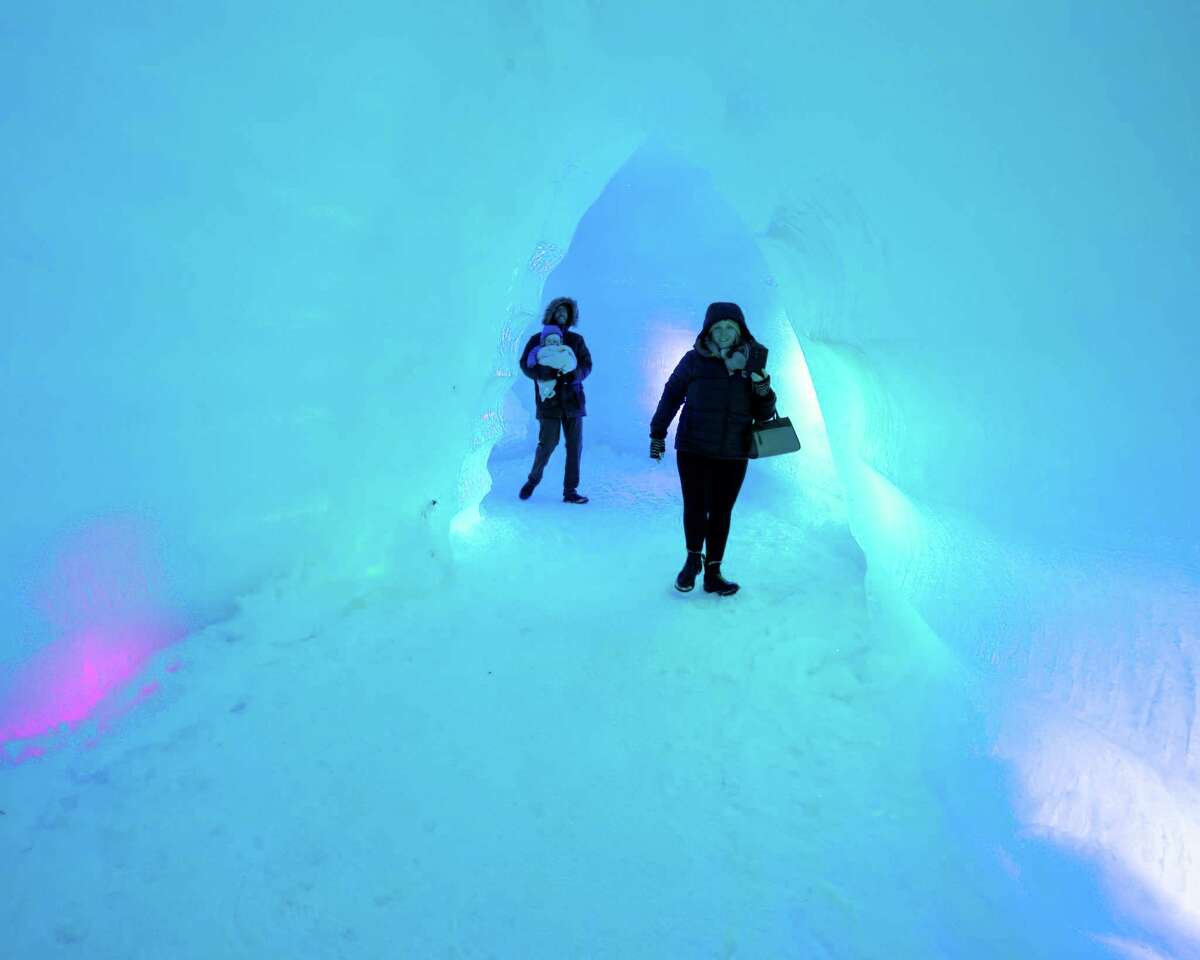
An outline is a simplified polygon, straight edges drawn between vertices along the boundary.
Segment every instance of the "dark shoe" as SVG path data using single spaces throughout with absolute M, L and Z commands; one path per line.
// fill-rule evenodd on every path
M 567 503 L 580 504 L 585 504 L 589 502 L 589 498 L 585 496 L 580 495 L 576 492 L 564 493 L 563 501 Z
M 716 593 L 721 596 L 730 596 L 739 590 L 739 584 L 727 580 L 721 575 L 720 568 L 721 561 L 710 561 L 705 564 L 703 585 L 705 592 Z
M 528 481 L 520 488 L 519 495 L 520 499 L 525 500 L 529 499 L 537 485 L 537 483 L 533 481 Z
M 703 558 L 701 552 L 689 550 L 685 564 L 675 579 L 674 588 L 680 592 L 689 592 L 694 589 L 696 577 L 700 573 L 703 566 Z

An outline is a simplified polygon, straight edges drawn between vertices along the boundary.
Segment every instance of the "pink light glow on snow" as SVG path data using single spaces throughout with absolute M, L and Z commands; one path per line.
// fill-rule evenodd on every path
M 0 725 L 0 743 L 39 735 L 65 724 L 73 726 L 86 719 L 96 706 L 118 687 L 135 676 L 155 651 L 171 642 L 171 632 L 162 627 L 139 625 L 122 629 L 90 630 L 66 637 L 45 647 L 16 676 L 13 691 L 6 701 Z
M 155 653 L 178 638 L 183 632 L 161 608 L 158 572 L 147 537 L 137 524 L 127 521 L 107 521 L 89 526 L 64 547 L 39 599 L 47 618 L 58 628 L 59 637 L 39 650 L 14 672 L 4 690 L 0 690 L 0 745 L 46 734 L 64 725 L 74 727 L 89 717 L 102 702 L 139 673 Z M 18 760 L 39 756 L 42 750 L 28 746 L 19 751 Z M 158 685 L 147 683 L 135 703 L 153 694 Z

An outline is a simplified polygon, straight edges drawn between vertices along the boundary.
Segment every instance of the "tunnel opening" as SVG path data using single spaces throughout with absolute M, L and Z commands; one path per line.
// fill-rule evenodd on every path
M 516 355 L 541 325 L 541 308 L 555 296 L 570 296 L 580 304 L 578 329 L 593 355 L 594 371 L 585 384 L 587 396 L 582 484 L 587 485 L 590 473 L 619 496 L 624 479 L 626 495 L 648 471 L 648 424 L 668 375 L 696 339 L 708 302 L 731 299 L 742 306 L 752 333 L 771 350 L 769 368 L 781 415 L 790 417 L 802 440 L 802 454 L 755 463 L 755 482 L 745 487 L 746 502 L 786 502 L 789 513 L 815 523 L 845 522 L 845 504 L 835 473 L 825 426 L 802 350 L 778 295 L 778 286 L 759 250 L 756 239 L 702 168 L 653 141 L 638 149 L 610 180 L 579 221 L 566 253 L 547 271 L 536 310 L 525 311 L 523 328 L 515 333 L 510 387 L 499 401 L 487 467 L 494 484 L 482 502 L 517 495 L 511 481 L 528 469 L 538 437 L 532 383 L 520 373 Z M 543 486 L 558 482 L 563 471 L 564 443 L 553 453 Z M 668 436 L 669 462 L 675 427 Z M 668 462 L 660 472 L 674 473 Z
M 526 288 L 518 324 L 508 331 L 509 381 L 495 409 L 485 460 L 491 488 L 477 500 L 483 517 L 518 508 L 516 491 L 527 475 L 537 437 L 532 383 L 517 370 L 517 353 L 540 327 L 542 307 L 556 296 L 571 296 L 581 304 L 580 332 L 592 351 L 596 370 L 589 382 L 581 491 L 620 504 L 642 499 L 662 507 L 654 521 L 682 543 L 672 498 L 679 492 L 673 464 L 653 467 L 647 457 L 649 418 L 672 366 L 693 343 L 708 302 L 729 299 L 742 304 L 754 335 L 772 348 L 772 374 L 782 413 L 796 421 L 806 448 L 799 456 L 756 464 L 738 503 L 743 515 L 756 507 L 765 523 L 751 525 L 759 537 L 779 520 L 777 546 L 789 550 L 787 521 L 840 527 L 847 553 L 866 572 L 866 553 L 897 574 L 889 589 L 889 619 L 872 624 L 875 631 L 894 631 L 897 644 L 910 646 L 895 658 L 940 683 L 964 664 L 935 626 L 924 621 L 900 588 L 911 586 L 909 553 L 919 554 L 930 534 L 921 503 L 873 468 L 874 436 L 859 436 L 867 400 L 886 406 L 892 395 L 861 397 L 876 385 L 851 347 L 803 334 L 817 357 L 826 354 L 824 388 L 831 369 L 844 373 L 839 474 L 797 331 L 808 328 L 786 312 L 806 285 L 796 284 L 786 297 L 758 247 L 764 239 L 747 229 L 702 168 L 654 144 L 633 153 L 580 218 L 564 254 L 540 246 L 530 263 L 542 271 L 536 291 Z M 1154 939 L 1138 922 L 1115 924 L 1094 862 L 1047 836 L 1032 837 L 1011 807 L 1020 792 L 999 748 L 984 762 L 988 736 L 978 702 L 960 700 L 956 693 L 925 713 L 911 713 L 936 741 L 925 740 L 917 766 L 935 786 L 938 808 L 968 873 L 982 872 L 970 892 L 1020 913 L 1053 888 L 1071 905 L 1062 918 L 1040 917 L 1038 935 L 1051 951 L 1068 928 L 1113 929 L 1144 944 Z M 565 452 L 561 442 L 548 466 L 537 508 L 565 509 L 557 496 Z M 619 560 L 632 545 L 615 534 L 587 554 L 592 563 Z M 572 534 L 545 540 L 548 556 L 578 549 L 581 525 Z M 867 522 L 851 523 L 848 498 Z M 932 638 L 918 650 L 911 644 L 918 633 Z M 953 682 L 978 683 L 964 670 Z M 662 582 L 674 572 L 668 552 Z

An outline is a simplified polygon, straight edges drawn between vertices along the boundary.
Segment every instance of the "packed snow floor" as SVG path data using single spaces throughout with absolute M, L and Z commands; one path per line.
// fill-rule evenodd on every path
M 90 748 L 74 745 L 0 772 L 3 956 L 17 958 L 570 958 L 908 958 L 1029 956 L 989 904 L 971 854 L 960 855 L 940 803 L 934 728 L 956 694 L 938 658 L 869 627 L 862 557 L 844 525 L 813 526 L 781 509 L 762 467 L 753 464 L 734 519 L 725 572 L 744 587 L 731 599 L 670 589 L 684 555 L 675 465 L 585 450 L 583 507 L 561 503 L 561 449 L 531 501 L 516 499 L 527 462 L 496 463 L 481 523 L 456 540 L 456 562 L 443 581 L 407 576 L 403 565 L 368 584 L 274 583 L 243 599 L 238 616 L 191 636 L 155 661 L 161 688 Z

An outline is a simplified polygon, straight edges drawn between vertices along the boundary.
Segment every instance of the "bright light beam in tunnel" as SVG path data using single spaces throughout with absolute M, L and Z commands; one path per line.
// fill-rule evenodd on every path
M 658 404 L 664 385 L 682 356 L 693 346 L 696 335 L 684 318 L 677 318 L 669 315 L 653 317 L 648 324 L 647 339 L 647 348 L 642 357 L 640 402 L 648 420 Z

